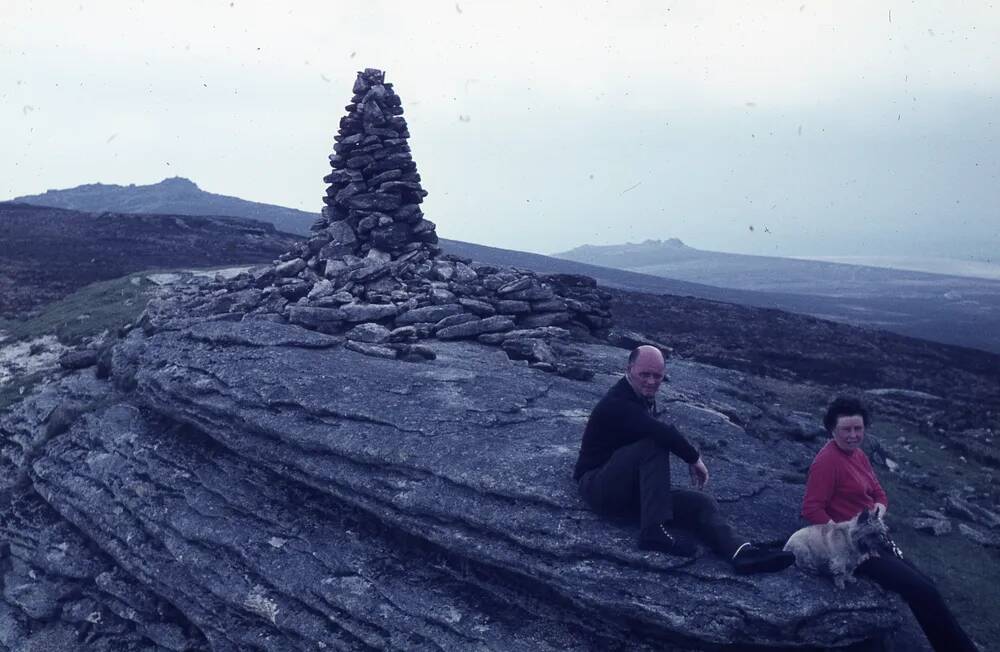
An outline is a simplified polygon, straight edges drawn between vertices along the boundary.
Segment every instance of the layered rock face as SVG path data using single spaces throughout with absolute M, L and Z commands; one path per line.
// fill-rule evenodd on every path
M 77 371 L 20 404 L 0 425 L 4 482 L 0 504 L 1 642 L 10 649 L 176 650 L 457 649 L 502 650 L 587 649 L 746 649 L 751 645 L 874 650 L 899 619 L 887 596 L 862 583 L 845 592 L 831 591 L 827 580 L 791 571 L 765 576 L 735 576 L 726 562 L 705 551 L 695 560 L 636 550 L 634 523 L 602 521 L 581 504 L 570 476 L 586 414 L 616 378 L 626 351 L 596 344 L 577 344 L 596 381 L 583 382 L 540 372 L 476 342 L 429 341 L 436 358 L 414 363 L 374 358 L 346 348 L 339 337 L 263 320 L 178 322 L 147 337 L 138 328 L 114 348 L 99 381 L 91 371 Z M 762 447 L 738 425 L 758 410 L 740 397 L 741 375 L 695 364 L 675 362 L 668 416 L 710 455 L 714 493 L 738 531 L 755 540 L 778 541 L 794 529 L 801 487 L 782 482 L 786 450 Z

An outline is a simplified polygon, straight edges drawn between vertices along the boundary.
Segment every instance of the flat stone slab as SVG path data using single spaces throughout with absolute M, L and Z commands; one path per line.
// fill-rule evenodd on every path
M 146 336 L 137 330 L 113 349 L 113 386 L 84 370 L 46 387 L 0 420 L 0 463 L 8 482 L 0 486 L 0 552 L 10 559 L 0 606 L 0 639 L 15 649 L 69 649 L 61 641 L 88 640 L 94 650 L 289 649 L 653 650 L 746 649 L 748 645 L 869 649 L 898 627 L 897 603 L 863 580 L 843 591 L 794 569 L 771 575 L 736 576 L 727 563 L 704 551 L 694 560 L 637 550 L 635 523 L 600 520 L 583 505 L 570 476 L 589 409 L 620 375 L 624 350 L 581 344 L 580 354 L 597 374 L 591 383 L 534 371 L 494 348 L 467 342 L 436 342 L 429 348 L 434 360 L 411 362 L 374 358 L 337 345 L 340 339 L 267 321 L 212 321 Z M 759 412 L 739 373 L 672 360 L 671 382 L 659 401 L 665 412 L 701 449 L 712 475 L 709 489 L 738 531 L 751 540 L 780 542 L 797 527 L 802 485 L 785 482 L 790 462 L 800 466 L 813 452 L 805 442 L 765 442 L 741 428 Z M 674 478 L 687 477 L 679 459 Z
M 295 347 L 311 349 L 329 348 L 338 345 L 342 342 L 342 338 L 326 335 L 290 324 L 262 321 L 257 323 L 251 328 L 234 328 L 227 322 L 207 322 L 195 325 L 184 331 L 184 337 L 203 343 L 226 346 L 259 347 Z
M 85 418 L 68 437 L 61 439 L 35 468 L 36 485 L 77 527 L 108 551 L 121 568 L 140 585 L 181 608 L 187 622 L 196 626 L 213 650 L 287 649 L 504 649 L 521 650 L 596 649 L 615 642 L 558 621 L 550 607 L 531 614 L 515 604 L 498 607 L 487 592 L 471 590 L 460 577 L 460 569 L 441 559 L 440 553 L 382 530 L 377 522 L 325 495 L 254 464 L 191 429 L 166 427 L 162 421 L 147 419 L 138 407 L 123 402 Z
M 620 369 L 622 350 L 596 346 L 585 347 L 594 368 L 605 371 L 589 384 L 535 372 L 508 360 L 502 352 L 468 343 L 437 343 L 435 361 L 410 364 L 372 358 L 341 348 L 220 348 L 181 333 L 164 332 L 147 339 L 135 336 L 116 351 L 116 367 L 136 368 L 134 402 L 171 422 L 187 425 L 244 460 L 365 515 L 382 528 L 410 537 L 472 567 L 512 601 L 546 594 L 595 637 L 639 627 L 651 639 L 698 647 L 730 644 L 844 646 L 881 636 L 899 623 L 896 611 L 881 593 L 862 582 L 850 591 L 835 592 L 827 581 L 793 572 L 748 577 L 732 575 L 727 564 L 706 553 L 695 561 L 636 550 L 634 525 L 608 522 L 595 517 L 581 504 L 570 476 L 586 416 Z M 673 362 L 669 416 L 702 448 L 712 474 L 712 491 L 739 530 L 752 540 L 781 541 L 796 528 L 802 487 L 781 482 L 789 451 L 770 448 L 735 424 L 741 413 L 756 409 L 737 400 L 740 375 L 700 365 Z M 257 323 L 216 323 L 212 327 L 248 340 Z

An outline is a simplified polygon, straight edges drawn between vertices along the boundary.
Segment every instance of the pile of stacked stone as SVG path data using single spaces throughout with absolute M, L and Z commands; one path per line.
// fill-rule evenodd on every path
M 332 170 L 323 180 L 330 184 L 323 200 L 326 205 L 313 229 L 317 233 L 316 244 L 326 240 L 316 259 L 316 265 L 346 256 L 366 256 L 375 250 L 374 256 L 396 258 L 402 254 L 423 251 L 433 255 L 438 252 L 435 225 L 424 219 L 419 206 L 425 195 L 407 141 L 409 134 L 399 96 L 394 93 L 391 83 L 385 83 L 383 71 L 367 69 L 357 74 L 352 102 L 345 107 L 347 115 L 342 118 L 330 159 Z M 335 273 L 344 268 L 335 264 L 331 271 Z
M 608 294 L 589 277 L 565 274 L 538 274 L 527 270 L 482 264 L 439 252 L 434 224 L 424 218 L 419 206 L 425 195 L 407 144 L 408 133 L 399 98 L 379 70 L 367 69 L 359 74 L 330 159 L 333 170 L 325 179 L 330 184 L 323 211 L 310 238 L 272 264 L 237 277 L 213 293 L 192 292 L 183 313 L 287 321 L 317 331 L 345 336 L 346 346 L 370 355 L 406 359 L 431 358 L 434 354 L 421 340 L 473 339 L 501 347 L 512 357 L 544 370 L 580 378 L 590 375 L 574 363 L 572 341 L 604 339 L 611 325 Z M 147 325 L 156 325 L 158 307 L 150 310 Z

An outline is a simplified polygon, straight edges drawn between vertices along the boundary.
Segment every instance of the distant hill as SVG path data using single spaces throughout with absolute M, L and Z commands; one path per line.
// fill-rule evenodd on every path
M 751 292 L 684 281 L 549 256 L 445 239 L 441 238 L 440 245 L 445 253 L 458 255 L 489 264 L 514 266 L 545 273 L 583 274 L 594 278 L 602 285 L 636 292 L 663 293 L 701 298 L 766 307 L 774 307 L 786 300 L 783 296 L 771 293 Z
M 143 213 L 204 216 L 209 215 L 242 217 L 270 223 L 279 231 L 301 235 L 308 235 L 310 226 L 318 215 L 284 207 L 250 201 L 203 191 L 194 182 L 182 177 L 173 177 L 151 185 L 87 184 L 68 189 L 50 190 L 42 194 L 17 197 L 14 201 L 36 205 L 90 212 Z
M 692 282 L 746 290 L 833 296 L 899 296 L 902 288 L 903 295 L 922 296 L 939 290 L 961 292 L 1000 291 L 1000 284 L 995 280 L 941 274 L 831 261 L 734 254 L 701 250 L 687 246 L 679 238 L 612 245 L 585 245 L 553 256 L 569 260 Z
M 665 240 L 647 240 L 641 243 L 629 243 L 609 245 L 583 245 L 566 252 L 553 254 L 554 257 L 565 258 L 608 267 L 621 267 L 626 263 L 636 266 L 643 266 L 660 264 L 667 260 L 677 261 L 695 258 L 704 252 L 689 247 L 676 237 Z

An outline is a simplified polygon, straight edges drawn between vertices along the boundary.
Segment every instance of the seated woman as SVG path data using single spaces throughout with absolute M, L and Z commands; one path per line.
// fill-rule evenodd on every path
M 830 404 L 824 419 L 824 425 L 833 438 L 819 451 L 810 467 L 801 515 L 812 524 L 848 521 L 863 510 L 875 509 L 884 514 L 888 504 L 887 497 L 861 447 L 870 413 L 858 399 L 839 397 Z M 858 566 L 856 574 L 870 579 L 886 589 L 899 593 L 908 604 L 932 646 L 938 652 L 977 651 L 975 646 L 950 612 L 932 581 L 912 564 L 898 556 L 883 555 L 869 559 Z

